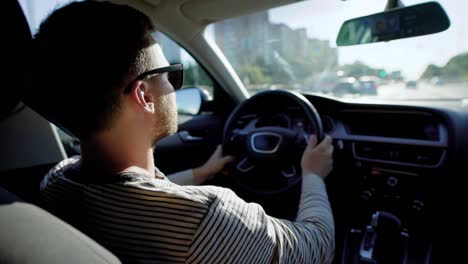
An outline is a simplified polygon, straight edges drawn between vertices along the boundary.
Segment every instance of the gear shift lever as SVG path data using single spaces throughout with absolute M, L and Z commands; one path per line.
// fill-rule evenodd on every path
M 400 219 L 396 216 L 388 212 L 382 211 L 376 211 L 372 216 L 371 225 L 374 230 L 380 235 L 387 234 L 391 235 L 400 234 L 402 226 Z
M 376 211 L 372 216 L 371 224 L 367 226 L 361 242 L 359 254 L 361 261 L 365 263 L 402 263 L 406 262 L 407 244 L 407 239 L 408 235 L 402 231 L 402 225 L 400 219 L 396 216 L 388 212 L 380 211 Z

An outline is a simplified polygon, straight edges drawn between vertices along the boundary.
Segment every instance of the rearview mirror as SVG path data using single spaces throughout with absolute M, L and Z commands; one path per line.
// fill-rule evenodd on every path
M 430 2 L 421 4 L 399 8 L 384 12 L 345 21 L 340 30 L 336 42 L 338 46 L 344 46 L 371 43 L 420 36 L 441 32 L 449 28 L 450 24 L 449 18 L 440 4 L 436 2 Z

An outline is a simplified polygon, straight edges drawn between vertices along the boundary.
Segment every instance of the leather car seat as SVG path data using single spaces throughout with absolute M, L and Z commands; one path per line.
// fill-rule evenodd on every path
M 120 263 L 117 257 L 78 230 L 42 209 L 34 205 L 23 202 L 14 195 L 0 187 L 0 263 L 84 263 Z
M 120 263 L 119 258 L 76 229 L 42 209 L 32 204 L 24 202 L 11 193 L 0 187 L 0 263 Z M 1 72 L 1 80 L 0 89 L 4 89 L 0 98 L 0 123 L 8 118 L 19 104 L 22 76 L 22 70 L 27 68 L 27 49 L 32 38 L 30 30 L 20 5 L 16 0 L 6 0 L 0 2 L 0 31 L 3 35 L 0 44 L 0 50 L 4 66 Z M 5 159 L 1 155 L 0 159 Z

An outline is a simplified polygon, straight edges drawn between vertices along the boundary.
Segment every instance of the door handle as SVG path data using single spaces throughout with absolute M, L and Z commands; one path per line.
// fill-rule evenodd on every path
M 197 136 L 192 136 L 189 132 L 184 130 L 185 131 L 181 131 L 178 133 L 181 138 L 183 142 L 198 142 L 203 140 L 205 138 Z

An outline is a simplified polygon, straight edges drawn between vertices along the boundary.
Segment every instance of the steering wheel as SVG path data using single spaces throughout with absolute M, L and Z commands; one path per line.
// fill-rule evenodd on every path
M 284 90 L 273 90 L 259 93 L 240 104 L 230 115 L 225 125 L 223 133 L 223 154 L 236 156 L 236 161 L 228 168 L 229 174 L 233 179 L 235 184 L 240 188 L 251 193 L 263 195 L 281 193 L 287 191 L 299 183 L 302 179 L 300 161 L 311 134 L 315 134 L 319 143 L 324 137 L 322 124 L 319 114 L 311 103 L 302 95 L 296 92 Z

